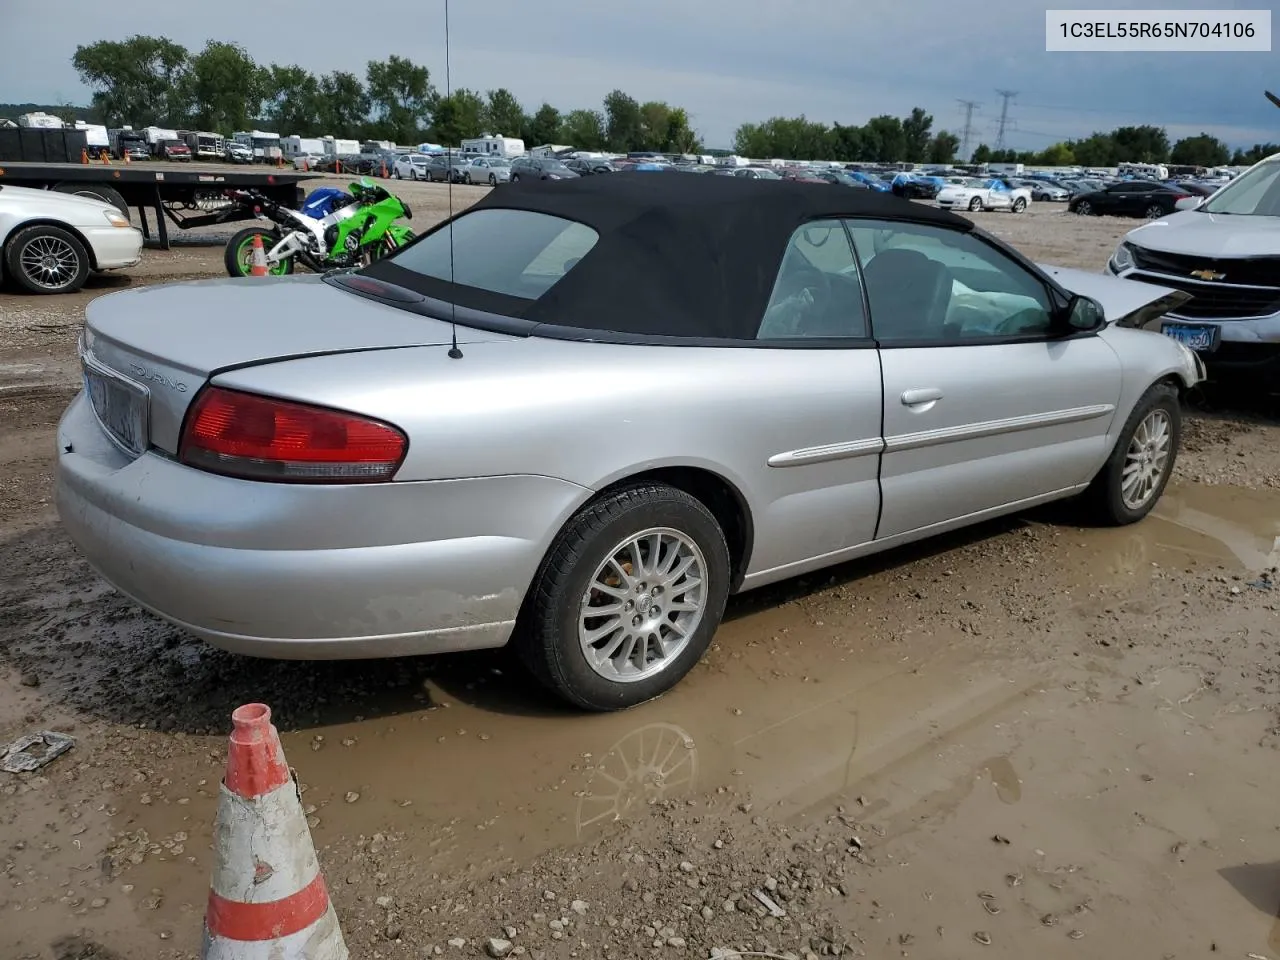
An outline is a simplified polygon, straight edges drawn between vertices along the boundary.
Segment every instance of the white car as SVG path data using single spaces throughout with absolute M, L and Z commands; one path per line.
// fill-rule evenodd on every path
M 126 268 L 140 263 L 143 240 L 142 234 L 116 206 L 99 200 L 59 192 L 0 185 L 0 279 L 11 278 L 26 292 L 38 294 L 70 293 L 81 289 L 90 272 Z
M 477 157 L 461 168 L 462 182 L 469 184 L 487 184 L 491 186 L 510 181 L 511 163 L 508 159 L 497 157 Z
M 428 179 L 428 163 L 430 158 L 426 154 L 414 153 L 398 156 L 392 167 L 392 178 L 397 179 L 424 180 Z
M 935 198 L 938 205 L 945 208 L 962 209 L 974 212 L 986 210 L 1008 210 L 1020 214 L 1032 201 L 1031 191 L 1023 187 L 1011 188 L 998 179 L 985 180 L 967 177 L 962 183 L 945 185 Z

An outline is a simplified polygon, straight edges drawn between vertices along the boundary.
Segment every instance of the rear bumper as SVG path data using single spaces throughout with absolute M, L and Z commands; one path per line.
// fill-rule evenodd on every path
M 147 609 L 219 647 L 242 654 L 284 659 L 353 659 L 431 653 L 500 646 L 508 640 L 525 593 L 554 534 L 587 492 L 579 486 L 545 477 L 522 476 L 334 487 L 247 482 L 205 473 L 152 453 L 131 461 L 109 443 L 83 394 L 74 399 L 59 425 L 56 500 L 63 525 L 86 558 L 109 583 Z

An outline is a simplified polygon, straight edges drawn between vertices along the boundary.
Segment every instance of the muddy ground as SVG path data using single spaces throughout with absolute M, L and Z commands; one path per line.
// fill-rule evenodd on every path
M 252 699 L 270 702 L 301 781 L 316 843 L 353 958 L 476 957 L 488 950 L 554 958 L 708 957 L 727 948 L 788 957 L 1053 958 L 1280 957 L 1280 754 L 1276 568 L 1280 529 L 1280 429 L 1255 413 L 1192 411 L 1175 480 L 1153 518 L 1124 531 L 1080 528 L 1068 507 L 1041 510 L 738 598 L 705 661 L 667 698 L 619 715 L 577 716 L 540 694 L 503 652 L 351 664 L 270 663 L 221 654 L 141 612 L 100 583 L 61 534 L 51 503 L 52 428 L 76 385 L 75 340 L 89 298 L 122 287 L 221 273 L 221 250 L 187 235 L 180 246 L 78 296 L 44 299 L 0 295 L 0 742 L 43 728 L 72 733 L 76 746 L 35 775 L 0 775 L 0 960 L 195 958 L 211 864 L 209 842 L 230 709 Z M 988 213 L 982 222 L 1038 260 L 1097 269 L 1130 222 L 1071 218 L 1046 203 L 1019 217 Z M 448 210 L 443 187 L 403 186 L 419 224 Z M 455 188 L 455 206 L 481 192 Z

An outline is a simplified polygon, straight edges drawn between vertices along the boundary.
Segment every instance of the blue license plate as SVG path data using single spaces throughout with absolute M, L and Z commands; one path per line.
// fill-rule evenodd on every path
M 1162 333 L 1179 341 L 1192 350 L 1201 351 L 1211 351 L 1217 348 L 1218 342 L 1219 330 L 1216 326 L 1175 323 L 1164 323 L 1161 328 Z

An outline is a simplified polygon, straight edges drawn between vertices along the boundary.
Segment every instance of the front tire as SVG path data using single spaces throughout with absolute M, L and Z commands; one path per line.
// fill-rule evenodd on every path
M 91 270 L 90 256 L 81 240 L 70 231 L 51 225 L 41 224 L 17 230 L 4 250 L 5 270 L 25 292 L 36 294 L 61 294 L 77 292 L 83 286 Z
M 983 202 L 978 196 L 971 199 L 968 205 L 968 210 L 971 212 L 981 212 L 983 209 Z
M 1178 394 L 1170 384 L 1160 383 L 1150 387 L 1135 406 L 1125 423 L 1110 457 L 1096 476 L 1084 496 L 1089 512 L 1101 523 L 1113 526 L 1127 525 L 1143 519 L 1156 505 L 1170 478 L 1179 448 L 1182 422 Z
M 495 187 L 497 183 L 496 175 L 491 173 L 488 178 L 488 183 L 491 187 Z
M 1093 212 L 1092 207 L 1090 203 L 1086 201 L 1082 201 L 1076 206 L 1075 211 L 1079 216 L 1090 216 Z
M 623 488 L 585 506 L 566 524 L 543 562 L 526 599 L 517 647 L 521 657 L 535 677 L 564 700 L 582 709 L 601 712 L 624 709 L 651 700 L 675 686 L 701 658 L 719 625 L 728 595 L 730 560 L 725 537 L 713 514 L 700 501 L 680 490 L 659 483 Z
M 1012 212 L 1016 214 L 1024 211 L 1027 206 L 1027 202 L 1025 198 L 1018 197 L 1020 198 L 1015 199 L 1012 205 Z

